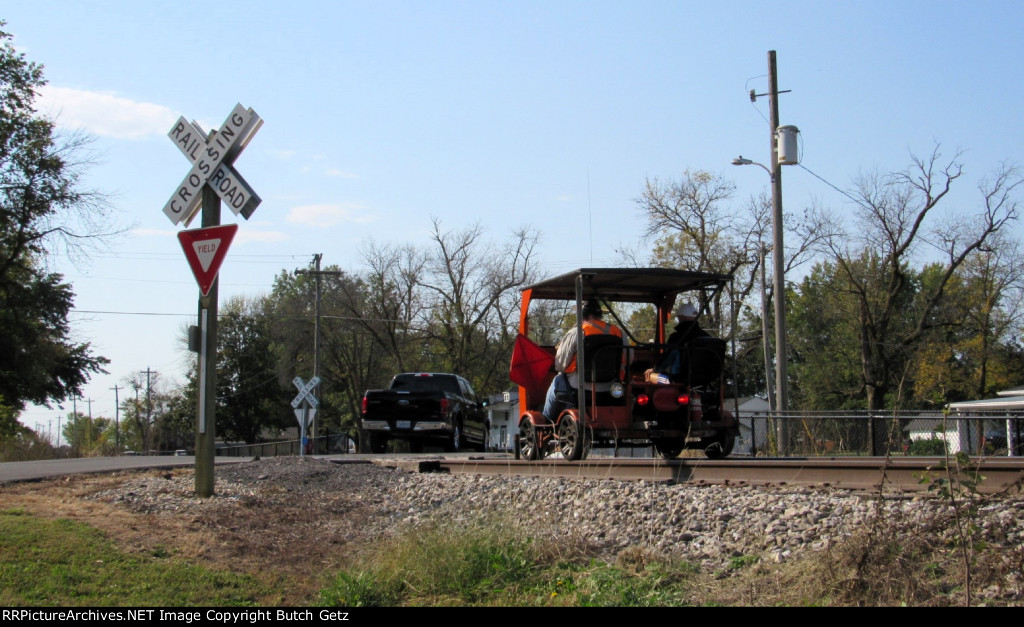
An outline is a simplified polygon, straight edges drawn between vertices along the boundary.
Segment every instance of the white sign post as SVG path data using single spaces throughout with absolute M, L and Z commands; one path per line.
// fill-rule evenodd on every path
M 303 382 L 302 378 L 297 376 L 293 380 L 293 384 L 299 390 L 298 394 L 291 403 L 300 427 L 300 456 L 304 456 L 307 442 L 307 429 L 316 413 L 319 402 L 313 391 L 321 381 L 319 377 L 315 376 L 308 382 Z

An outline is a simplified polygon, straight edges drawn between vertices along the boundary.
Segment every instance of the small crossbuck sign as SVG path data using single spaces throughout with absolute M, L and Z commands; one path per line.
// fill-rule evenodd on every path
M 192 269 L 203 296 L 208 295 L 232 240 L 238 229 L 237 223 L 227 225 L 180 231 L 178 237 L 190 266 Z
M 304 382 L 300 376 L 293 379 L 293 384 L 299 391 L 298 395 L 292 400 L 292 407 L 298 409 L 304 401 L 308 402 L 309 406 L 315 409 L 318 407 L 318 400 L 312 392 L 321 381 L 319 377 L 315 376 L 308 382 Z

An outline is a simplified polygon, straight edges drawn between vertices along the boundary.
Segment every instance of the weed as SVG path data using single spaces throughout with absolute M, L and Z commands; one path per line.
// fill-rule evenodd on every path
M 395 605 L 402 598 L 404 591 L 404 586 L 402 582 L 384 577 L 372 572 L 360 572 L 353 574 L 345 572 L 340 572 L 332 583 L 321 592 L 319 602 L 323 605 L 345 607 L 385 607 Z
M 743 556 L 730 557 L 728 566 L 729 570 L 739 570 L 755 564 L 760 561 L 760 557 L 755 555 L 741 555 Z

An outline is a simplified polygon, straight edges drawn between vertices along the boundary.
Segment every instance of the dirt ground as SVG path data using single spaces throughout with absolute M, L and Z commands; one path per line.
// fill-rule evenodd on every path
M 323 581 L 380 534 L 388 515 L 380 510 L 380 491 L 397 471 L 369 465 L 354 465 L 343 472 L 326 472 L 321 461 L 305 463 L 299 457 L 217 467 L 214 496 L 206 500 L 194 496 L 193 470 L 120 472 L 111 474 L 77 475 L 50 480 L 0 485 L 0 508 L 21 509 L 36 516 L 74 520 L 98 528 L 123 551 L 144 554 L 167 554 L 190 562 L 252 574 L 272 584 L 282 595 L 266 602 L 282 605 L 308 605 Z

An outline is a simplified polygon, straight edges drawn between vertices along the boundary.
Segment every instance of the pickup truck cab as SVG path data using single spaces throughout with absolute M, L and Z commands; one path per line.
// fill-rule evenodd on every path
M 485 451 L 488 445 L 488 430 L 484 405 L 477 397 L 471 386 L 463 377 L 451 373 L 400 373 L 392 379 L 388 389 L 367 391 L 362 399 L 361 423 L 368 436 L 371 452 L 384 453 L 391 439 L 409 441 L 412 452 L 421 452 L 425 443 L 443 446 L 447 451 L 456 452 L 471 443 L 477 450 Z

